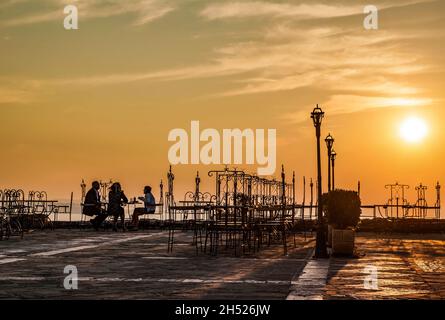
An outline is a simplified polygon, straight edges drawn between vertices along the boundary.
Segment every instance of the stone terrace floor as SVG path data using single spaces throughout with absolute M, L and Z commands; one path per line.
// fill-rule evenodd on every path
M 167 242 L 168 232 L 160 231 L 119 232 L 65 229 L 51 231 L 36 231 L 25 235 L 23 240 L 13 239 L 0 242 L 0 299 L 283 299 L 445 299 L 445 235 L 413 235 L 359 234 L 357 241 L 359 257 L 354 259 L 337 257 L 326 260 L 311 260 L 315 240 L 308 234 L 308 238 L 298 235 L 295 248 L 290 237 L 288 255 L 283 257 L 283 247 L 277 243 L 264 248 L 258 253 L 236 257 L 233 251 L 220 250 L 216 257 L 203 253 L 196 254 L 195 246 L 191 245 L 192 233 L 176 232 L 174 251 L 167 254 Z M 78 290 L 67 290 L 63 288 L 64 268 L 69 264 L 77 267 L 79 279 Z M 369 289 L 364 288 L 364 280 L 370 267 L 377 271 L 377 287 Z

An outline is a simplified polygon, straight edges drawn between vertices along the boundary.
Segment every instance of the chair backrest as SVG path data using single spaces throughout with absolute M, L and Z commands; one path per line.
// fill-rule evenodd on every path
M 43 214 L 49 211 L 48 204 L 47 199 L 48 201 L 47 193 L 44 191 L 30 191 L 28 194 L 28 204 L 30 208 L 30 212 L 34 214 Z

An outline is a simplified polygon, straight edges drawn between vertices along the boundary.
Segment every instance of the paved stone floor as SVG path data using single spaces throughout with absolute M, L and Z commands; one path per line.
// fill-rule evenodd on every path
M 145 231 L 121 233 L 74 230 L 36 231 L 26 235 L 24 240 L 13 239 L 0 242 L 0 299 L 211 299 L 441 299 L 445 298 L 445 235 L 404 235 L 360 234 L 357 238 L 359 257 L 354 259 L 337 257 L 326 260 L 311 260 L 315 240 L 311 237 L 297 236 L 295 248 L 291 238 L 287 257 L 283 255 L 282 245 L 276 244 L 263 248 L 259 253 L 236 257 L 233 251 L 221 250 L 216 258 L 203 253 L 196 254 L 191 233 L 177 232 L 173 253 L 167 253 L 167 232 L 157 231 Z M 67 290 L 63 288 L 64 268 L 68 265 L 77 266 L 79 281 L 78 290 Z M 375 276 L 371 287 L 363 285 L 371 274 Z
M 0 242 L 0 298 L 51 299 L 100 299 L 104 298 L 119 299 L 285 299 L 288 293 L 291 280 L 301 271 L 312 252 L 313 239 L 300 237 L 296 239 L 297 247 L 290 246 L 288 256 L 283 256 L 283 247 L 277 244 L 265 248 L 255 255 L 235 256 L 233 251 L 227 252 L 222 247 L 216 258 L 204 253 L 196 254 L 195 246 L 192 246 L 192 233 L 177 232 L 173 253 L 167 253 L 168 232 L 152 231 L 117 233 L 107 231 L 95 232 L 91 230 L 54 230 L 56 231 L 36 232 L 25 235 L 25 240 L 10 240 Z M 78 290 L 64 290 L 63 283 L 65 276 L 63 272 L 66 265 L 73 265 L 77 267 L 79 280 Z
M 358 252 L 365 255 L 357 259 L 331 258 L 326 286 L 324 290 L 323 299 L 445 299 L 445 234 L 436 234 L 414 235 L 410 234 L 400 235 L 376 234 L 361 234 L 357 239 Z M 377 274 L 376 287 L 366 289 L 364 283 L 372 274 Z

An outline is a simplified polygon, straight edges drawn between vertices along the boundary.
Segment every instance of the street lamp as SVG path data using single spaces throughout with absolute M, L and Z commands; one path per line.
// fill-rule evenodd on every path
M 318 203 L 318 211 L 317 232 L 316 241 L 315 258 L 328 258 L 325 236 L 323 219 L 322 204 L 322 192 L 321 169 L 321 160 L 320 147 L 321 125 L 324 114 L 321 108 L 317 105 L 311 114 L 311 117 L 313 121 L 314 127 L 316 128 L 317 148 L 317 177 L 318 185 L 317 183 Z
M 332 167 L 332 190 L 335 190 L 335 162 L 337 155 L 337 154 L 334 149 L 333 151 L 332 149 L 330 158 Z
M 332 137 L 330 133 L 329 134 L 325 139 L 326 145 L 327 145 L 328 155 L 328 192 L 331 191 L 331 155 L 334 142 L 334 138 Z

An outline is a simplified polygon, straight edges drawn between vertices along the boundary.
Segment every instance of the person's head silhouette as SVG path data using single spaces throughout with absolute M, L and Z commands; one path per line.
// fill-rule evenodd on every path
M 112 192 L 118 193 L 121 192 L 121 187 L 120 183 L 116 182 L 112 184 L 111 188 L 110 188 Z

